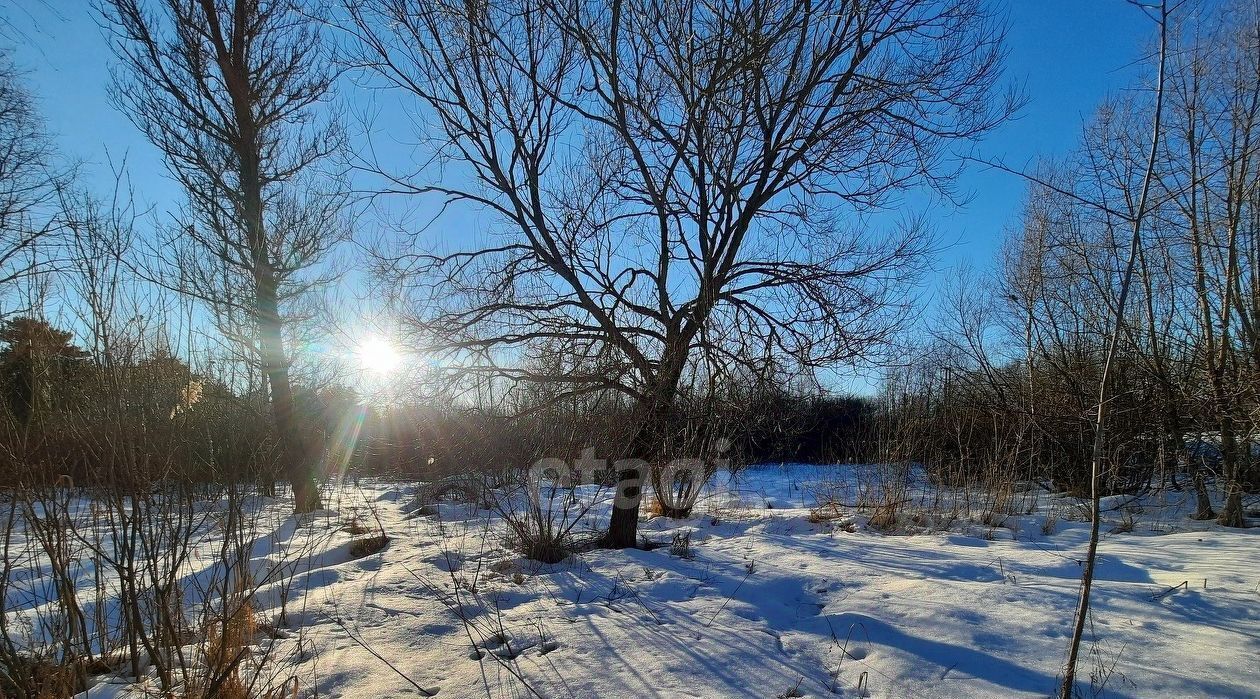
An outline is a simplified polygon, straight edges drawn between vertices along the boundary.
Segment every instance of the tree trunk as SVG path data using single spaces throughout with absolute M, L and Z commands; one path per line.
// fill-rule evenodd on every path
M 1221 463 L 1225 484 L 1225 500 L 1217 520 L 1222 526 L 1240 528 L 1245 526 L 1242 505 L 1242 491 L 1239 478 L 1237 439 L 1227 417 L 1222 426 L 1220 438 Z
M 1238 528 L 1242 528 L 1246 526 L 1243 513 L 1242 502 L 1242 489 L 1236 477 L 1227 477 L 1226 492 L 1225 500 L 1217 521 L 1224 526 Z
M 253 269 L 255 316 L 259 334 L 258 347 L 260 362 L 267 381 L 273 418 L 280 438 L 282 467 L 293 490 L 295 513 L 307 513 L 321 508 L 318 484 L 308 466 L 309 454 L 296 416 L 295 405 L 283 335 L 283 322 L 279 309 L 279 283 L 269 247 L 264 217 L 263 180 L 260 172 L 257 139 L 258 133 L 249 97 L 247 77 L 225 67 L 225 74 L 236 78 L 228 81 L 240 133 L 237 144 L 244 224 Z
M 293 489 L 295 513 L 304 513 L 320 509 L 321 503 L 317 481 L 308 465 L 309 458 L 295 412 L 295 403 L 283 341 L 282 323 L 279 317 L 277 291 L 273 276 L 268 274 L 270 267 L 264 264 L 261 272 L 257 275 L 256 286 L 259 333 L 259 347 L 263 369 L 268 382 L 273 416 L 281 441 L 281 458 L 286 477 Z
M 656 409 L 650 404 L 641 409 L 642 417 L 629 443 L 626 463 L 635 465 L 627 468 L 619 468 L 617 472 L 616 495 L 608 529 L 603 544 L 608 548 L 620 549 L 637 547 L 637 528 L 642 499 L 643 482 L 652 457 L 655 434 L 661 421 Z
M 1196 520 L 1208 520 L 1214 518 L 1216 514 L 1211 504 L 1206 485 L 1205 468 L 1200 459 L 1196 456 L 1193 466 L 1192 479 L 1197 503 L 1196 512 L 1192 517 Z
M 1093 434 L 1090 477 L 1091 527 L 1068 658 L 1059 692 L 1060 699 L 1072 699 L 1076 691 L 1075 682 L 1077 662 L 1087 617 L 1090 610 L 1090 599 L 1097 558 L 1101 512 L 1100 478 L 1103 466 L 1111 374 L 1122 334 L 1125 327 L 1125 309 L 1139 252 L 1142 245 L 1142 226 L 1147 206 L 1160 141 L 1167 48 L 1167 0 L 1162 0 L 1159 9 L 1159 64 L 1151 142 L 1137 208 L 1131 221 L 1132 229 L 1127 260 L 1122 277 L 1108 340 L 1107 349 L 1099 384 L 1097 408 Z
M 642 496 L 642 486 L 643 470 L 639 468 L 618 470 L 616 487 L 619 496 L 633 503 L 628 506 L 615 506 L 612 512 L 608 530 L 604 538 L 603 545 L 608 548 L 621 549 L 637 547 L 637 527 Z
M 615 502 L 608 529 L 603 541 L 605 547 L 617 549 L 637 547 L 637 527 L 641 506 L 643 485 L 647 470 L 660 454 L 660 440 L 673 414 L 677 385 L 682 372 L 682 360 L 675 359 L 661 364 L 669 368 L 658 377 L 654 386 L 636 409 L 635 431 L 628 442 L 627 467 L 618 468 Z

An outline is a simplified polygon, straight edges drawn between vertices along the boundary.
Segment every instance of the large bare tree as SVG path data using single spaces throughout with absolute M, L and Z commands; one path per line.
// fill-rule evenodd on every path
M 299 273 L 317 263 L 341 234 L 342 228 L 321 226 L 330 214 L 324 194 L 301 186 L 315 165 L 341 147 L 341 136 L 325 105 L 335 78 L 320 32 L 321 24 L 294 0 L 107 0 L 100 8 L 114 37 L 114 48 L 121 65 L 114 84 L 115 100 L 165 156 L 168 168 L 187 192 L 189 220 L 184 222 L 184 241 L 193 249 L 181 258 L 188 274 L 179 290 L 203 296 L 220 313 L 243 309 L 246 330 L 267 383 L 273 416 L 283 447 L 284 468 L 293 488 L 298 512 L 318 508 L 319 498 L 310 451 L 296 419 L 281 301 Z
M 1002 30 L 975 0 L 914 0 L 763 2 L 675 0 L 377 0 L 345 4 L 359 45 L 359 67 L 416 97 L 421 136 L 434 154 L 433 166 L 407 175 L 365 162 L 388 179 L 382 190 L 431 197 L 434 206 L 462 203 L 478 207 L 494 221 L 493 239 L 467 248 L 386 256 L 421 350 L 457 356 L 458 370 L 569 385 L 568 394 L 615 390 L 632 402 L 634 419 L 626 455 L 652 461 L 677 408 L 680 381 L 691 373 L 716 382 L 733 370 L 759 372 L 777 363 L 809 368 L 869 357 L 899 325 L 931 237 L 914 221 L 886 234 L 871 230 L 863 213 L 893 203 L 906 188 L 927 183 L 945 190 L 954 170 L 946 161 L 951 145 L 980 137 L 1011 113 L 1015 100 L 996 93 L 1002 54 Z M 616 547 L 635 546 L 641 469 L 627 466 L 618 473 L 619 492 L 606 543 Z M 534 371 L 532 359 L 544 352 L 573 358 L 565 372 Z

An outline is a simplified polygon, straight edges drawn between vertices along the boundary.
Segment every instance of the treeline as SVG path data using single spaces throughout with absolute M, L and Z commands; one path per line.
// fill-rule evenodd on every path
M 274 493 L 274 482 L 282 477 L 278 435 L 268 416 L 266 395 L 256 387 L 193 369 L 162 343 L 114 339 L 113 351 L 101 356 L 77 346 L 71 333 L 41 319 L 19 315 L 0 324 L 0 438 L 6 483 L 63 482 L 85 486 L 104 484 L 138 487 L 162 481 L 255 483 L 263 493 Z M 522 469 L 541 458 L 576 459 L 585 448 L 602 460 L 625 457 L 625 429 L 632 407 L 614 396 L 554 401 L 543 392 L 527 390 L 485 402 L 427 399 L 409 404 L 370 405 L 350 388 L 335 382 L 319 388 L 296 386 L 297 422 L 318 478 L 361 475 L 431 479 L 457 474 Z M 877 455 L 879 407 L 871 398 L 833 395 L 779 384 L 729 387 L 717 395 L 694 392 L 684 397 L 675 421 L 662 429 L 672 443 L 661 453 L 684 459 L 713 455 L 735 465 L 776 462 L 832 463 L 869 461 Z
M 269 419 L 265 393 L 244 383 L 194 370 L 162 343 L 118 342 L 108 354 L 95 354 L 77 346 L 70 333 L 40 319 L 20 315 L 0 325 L 0 478 L 13 487 L 59 482 L 80 486 L 108 485 L 126 490 L 143 489 L 163 481 L 195 483 L 228 482 L 254 484 L 264 493 L 275 494 L 274 482 L 282 476 L 278 434 Z M 329 473 L 335 464 L 345 464 L 334 439 L 342 425 L 360 412 L 356 395 L 334 385 L 320 390 L 299 389 L 297 420 L 311 451 L 305 456 Z
M 345 432 L 357 431 L 356 446 L 349 462 L 358 474 L 428 479 L 468 473 L 483 473 L 524 468 L 542 458 L 575 460 L 588 448 L 597 459 L 615 460 L 626 456 L 626 433 L 633 407 L 614 396 L 599 399 L 540 402 L 528 408 L 518 405 L 401 405 L 362 409 L 362 423 Z M 869 461 L 876 456 L 877 408 L 874 400 L 853 396 L 824 395 L 818 392 L 769 387 L 753 390 L 744 388 L 722 398 L 691 396 L 680 401 L 685 406 L 662 431 L 661 458 L 702 458 L 725 461 L 734 467 L 758 463 L 832 463 Z

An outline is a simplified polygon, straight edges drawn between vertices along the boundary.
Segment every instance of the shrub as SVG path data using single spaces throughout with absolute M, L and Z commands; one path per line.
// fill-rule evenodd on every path
M 692 558 L 691 543 L 691 530 L 676 532 L 673 536 L 670 547 L 670 554 L 681 558 L 688 559 Z

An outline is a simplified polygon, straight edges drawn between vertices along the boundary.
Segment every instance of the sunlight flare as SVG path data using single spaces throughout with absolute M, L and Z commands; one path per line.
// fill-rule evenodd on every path
M 361 368 L 368 371 L 382 375 L 391 373 L 400 365 L 402 358 L 398 350 L 389 342 L 378 337 L 373 337 L 365 340 L 359 347 L 356 352 Z

